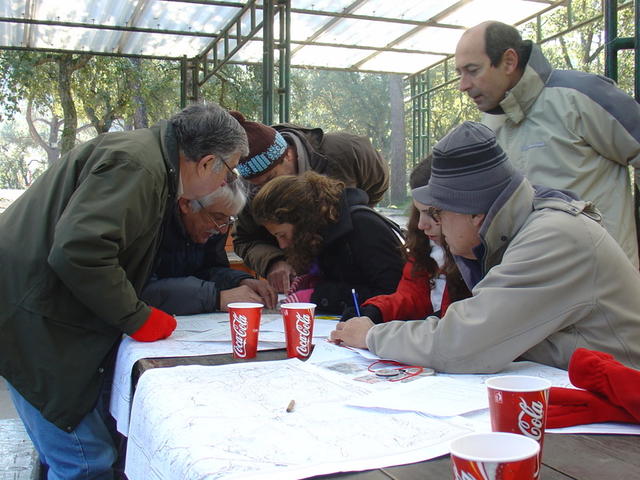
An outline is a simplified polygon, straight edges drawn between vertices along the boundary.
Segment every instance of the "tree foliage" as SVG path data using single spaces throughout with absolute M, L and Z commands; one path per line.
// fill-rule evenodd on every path
M 0 77 L 0 121 L 4 122 L 0 135 L 0 187 L 28 182 L 47 162 L 29 167 L 28 159 L 37 151 L 50 163 L 77 143 L 104 131 L 145 127 L 171 115 L 179 108 L 180 82 L 180 66 L 178 62 L 98 56 L 17 51 L 0 51 L 0 66 L 4 74 Z M 292 69 L 290 77 L 290 122 L 308 126 L 320 126 L 326 131 L 346 130 L 369 137 L 386 158 L 391 159 L 401 148 L 392 141 L 389 75 L 307 69 Z M 604 50 L 602 0 L 572 0 L 519 27 L 525 38 L 543 39 L 542 49 L 555 67 L 581 70 L 594 73 L 604 73 Z M 417 160 L 450 129 L 464 120 L 479 118 L 479 113 L 472 102 L 457 90 L 452 59 L 429 71 L 429 94 L 417 96 L 415 102 L 405 105 L 405 115 L 407 155 Z M 201 88 L 201 99 L 218 103 L 226 108 L 238 110 L 251 120 L 262 121 L 262 67 L 258 65 L 226 65 Z M 618 80 L 620 87 L 629 94 L 633 93 L 634 68 L 632 52 L 620 52 L 618 56 Z M 633 1 L 619 0 L 619 36 L 633 36 Z M 417 110 L 422 116 L 422 124 L 413 124 Z M 14 118 L 26 118 L 27 123 L 11 124 Z M 414 144 L 425 147 L 414 152 Z

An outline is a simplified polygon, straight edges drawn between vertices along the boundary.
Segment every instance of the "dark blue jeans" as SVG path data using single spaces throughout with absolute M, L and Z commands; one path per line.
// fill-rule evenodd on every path
M 97 408 L 91 411 L 72 432 L 67 432 L 59 428 L 47 420 L 8 383 L 7 383 L 13 402 L 38 453 L 41 461 L 47 469 L 47 480 L 113 480 L 114 474 L 112 467 L 116 459 L 116 451 L 110 434 Z

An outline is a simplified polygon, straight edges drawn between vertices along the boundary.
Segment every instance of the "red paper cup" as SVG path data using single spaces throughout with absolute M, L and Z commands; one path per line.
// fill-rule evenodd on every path
M 254 358 L 257 352 L 258 336 L 263 305 L 258 303 L 231 303 L 228 304 L 233 352 L 233 358 L 245 359 Z
M 307 358 L 311 353 L 313 329 L 315 304 L 311 303 L 287 303 L 281 305 L 281 309 L 283 318 L 288 357 Z
M 476 433 L 463 436 L 451 442 L 450 448 L 453 476 L 454 480 L 534 480 L 538 478 L 539 472 L 539 455 L 540 447 L 539 443 L 532 439 L 524 436 L 510 433 L 493 432 L 489 433 Z
M 548 399 L 551 383 L 546 379 L 530 376 L 503 376 L 486 379 L 488 391 L 491 423 L 493 432 L 507 432 L 520 434 L 538 441 L 542 448 L 548 408 Z

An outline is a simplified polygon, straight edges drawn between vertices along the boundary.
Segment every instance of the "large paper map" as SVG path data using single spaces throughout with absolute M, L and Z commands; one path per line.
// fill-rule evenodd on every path
M 346 406 L 348 399 L 370 392 L 368 386 L 334 374 L 324 369 L 295 360 L 209 367 L 191 366 L 148 371 L 141 379 L 134 400 L 128 444 L 126 474 L 130 480 L 272 478 L 282 480 L 345 470 L 371 468 L 417 461 L 446 454 L 450 440 L 471 431 L 461 425 L 411 412 L 383 412 Z M 289 413 L 285 410 L 293 398 L 295 409 Z

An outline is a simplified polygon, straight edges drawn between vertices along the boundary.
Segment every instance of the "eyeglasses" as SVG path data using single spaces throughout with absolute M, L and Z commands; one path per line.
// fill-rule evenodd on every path
M 402 382 L 414 377 L 422 375 L 432 375 L 436 372 L 432 369 L 426 368 L 419 366 L 406 365 L 392 360 L 377 360 L 368 366 L 368 371 L 375 374 L 377 376 L 385 379 L 390 382 Z
M 224 223 L 219 224 L 215 219 L 213 215 L 207 211 L 203 210 L 203 212 L 210 221 L 215 225 L 217 230 L 220 231 L 224 228 L 227 227 L 231 228 L 230 227 L 235 223 L 236 219 L 234 216 L 229 216 L 227 221 Z
M 234 168 L 233 170 L 222 157 L 219 157 L 220 160 L 224 165 L 228 171 L 228 174 L 227 183 L 230 183 L 234 181 L 238 178 L 238 175 Z
M 213 213 L 207 212 L 201 202 L 196 200 L 199 205 L 200 205 L 201 209 L 200 211 L 204 214 L 207 219 L 215 225 L 218 231 L 226 227 L 231 227 L 235 223 L 236 219 L 234 216 L 225 216 L 228 220 L 224 223 L 218 223 Z

